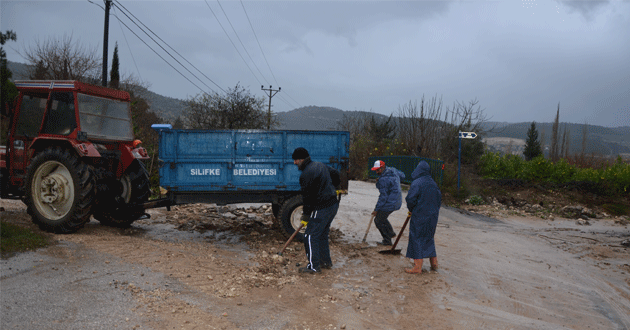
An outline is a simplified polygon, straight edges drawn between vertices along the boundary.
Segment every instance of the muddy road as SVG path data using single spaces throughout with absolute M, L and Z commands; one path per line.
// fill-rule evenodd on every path
M 69 235 L 51 235 L 57 243 L 47 248 L 2 259 L 0 285 L 1 310 L 0 322 L 3 329 L 378 329 L 630 329 L 630 249 L 621 243 L 630 237 L 628 226 L 609 219 L 594 220 L 587 227 L 574 219 L 545 220 L 523 217 L 487 217 L 452 208 L 442 207 L 436 237 L 440 270 L 430 273 L 427 261 L 422 275 L 405 274 L 402 269 L 412 266 L 404 256 L 408 233 L 403 234 L 398 246 L 403 251 L 400 256 L 378 254 L 383 248 L 375 244 L 381 236 L 373 225 L 365 243 L 361 243 L 378 193 L 373 184 L 352 181 L 332 226 L 331 249 L 334 267 L 317 275 L 297 273 L 297 269 L 306 262 L 301 243 L 292 243 L 282 257 L 277 255 L 285 240 L 274 226 L 267 205 L 240 205 L 236 208 L 201 204 L 181 206 L 169 212 L 163 209 L 150 210 L 151 219 L 138 221 L 129 229 L 108 228 L 91 221 L 82 231 Z M 30 226 L 30 221 L 21 202 L 1 200 L 1 220 Z M 390 220 L 398 233 L 406 217 L 405 207 L 392 215 Z

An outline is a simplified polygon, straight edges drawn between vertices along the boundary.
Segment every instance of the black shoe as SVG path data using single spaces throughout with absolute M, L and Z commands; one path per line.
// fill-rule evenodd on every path
M 393 238 L 397 237 L 397 234 L 393 233 L 395 234 L 391 234 L 393 235 L 389 238 Z
M 322 263 L 321 266 L 322 269 L 332 269 L 332 264 L 324 263 Z
M 392 246 L 392 242 L 391 241 L 387 241 L 383 240 L 382 242 L 377 242 L 378 245 L 388 246 Z
M 303 267 L 298 270 L 301 273 L 308 273 L 313 274 L 320 273 L 320 271 L 308 268 L 309 267 Z

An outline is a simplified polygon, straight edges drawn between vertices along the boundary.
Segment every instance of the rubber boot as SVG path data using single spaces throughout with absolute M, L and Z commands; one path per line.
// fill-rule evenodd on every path
M 423 259 L 414 259 L 414 267 L 411 269 L 405 269 L 405 272 L 412 274 L 418 274 L 422 273 L 422 269 Z
M 433 257 L 429 258 L 431 266 L 431 271 L 437 271 L 438 269 L 438 264 L 437 257 Z

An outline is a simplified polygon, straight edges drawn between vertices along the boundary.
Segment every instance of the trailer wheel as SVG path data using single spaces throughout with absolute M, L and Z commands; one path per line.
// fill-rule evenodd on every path
M 135 221 L 146 215 L 143 206 L 133 206 L 148 201 L 150 194 L 150 186 L 148 173 L 143 163 L 135 159 L 120 180 L 114 180 L 118 188 L 113 191 L 116 193 L 103 196 L 104 201 L 99 199 L 99 206 L 94 213 L 94 218 L 104 225 L 123 228 L 128 227 Z
M 278 219 L 279 213 L 281 206 L 282 205 L 278 204 L 272 203 L 272 212 L 275 218 Z
M 280 226 L 282 229 L 283 233 L 287 238 L 291 236 L 300 225 L 301 215 L 302 217 L 303 204 L 302 195 L 297 195 L 286 200 L 279 210 Z M 305 229 L 303 229 L 293 238 L 298 241 L 303 241 L 304 236 L 303 234 Z
M 58 233 L 70 233 L 82 228 L 89 221 L 94 195 L 94 179 L 89 167 L 68 151 L 60 148 L 51 148 L 43 151 L 34 157 L 27 169 L 27 174 L 25 202 L 33 220 L 42 230 Z

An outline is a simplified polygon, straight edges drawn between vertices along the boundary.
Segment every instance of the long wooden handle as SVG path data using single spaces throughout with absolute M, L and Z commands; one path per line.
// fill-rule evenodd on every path
M 375 215 L 372 215 L 371 220 L 370 218 L 369 224 L 366 231 L 364 236 L 362 242 L 365 242 L 369 231 L 372 223 L 375 217 Z
M 301 223 L 297 230 L 295 230 L 288 240 L 284 245 L 278 255 L 282 256 L 282 254 L 285 250 L 286 248 L 294 238 L 297 234 L 303 227 L 304 226 L 303 223 Z
M 397 245 L 411 217 L 411 215 L 409 215 L 406 219 L 396 240 L 391 249 L 393 252 Z

